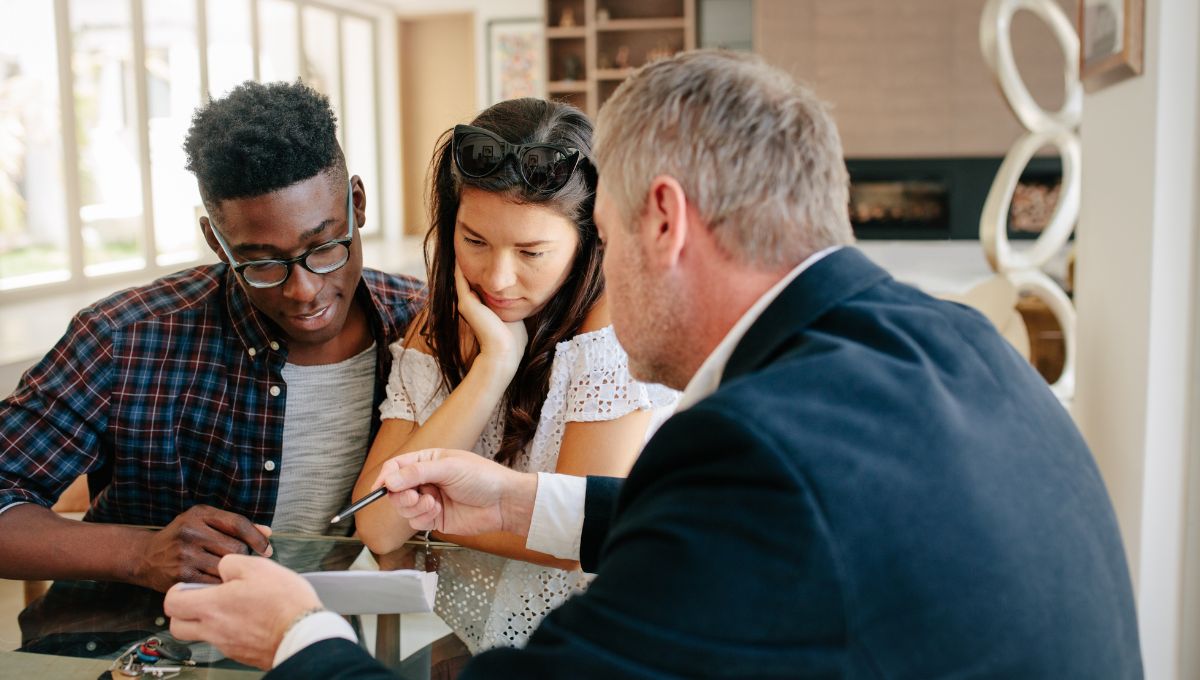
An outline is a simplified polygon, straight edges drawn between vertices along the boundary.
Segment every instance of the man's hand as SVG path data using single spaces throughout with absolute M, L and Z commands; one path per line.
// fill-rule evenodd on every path
M 218 567 L 223 584 L 207 588 L 186 590 L 177 586 L 168 591 L 164 603 L 164 611 L 171 619 L 170 633 L 181 640 L 203 640 L 213 644 L 230 658 L 265 670 L 271 668 L 275 654 L 287 630 L 300 614 L 322 605 L 319 598 L 307 580 L 285 567 L 266 559 L 241 555 L 228 555 L 220 560 Z
M 470 535 L 499 531 L 527 535 L 537 488 L 537 474 L 518 472 L 470 452 L 446 449 L 427 449 L 401 455 L 385 462 L 372 488 L 388 486 L 388 499 L 401 517 L 407 520 L 414 530 L 430 529 L 449 534 Z
M 177 582 L 220 583 L 218 564 L 222 556 L 231 554 L 244 555 L 255 553 L 268 557 L 272 551 L 268 538 L 271 532 L 268 527 L 252 523 L 245 517 L 208 506 L 198 505 L 190 508 L 161 530 L 147 533 L 139 553 L 141 558 L 134 568 L 133 583 L 164 592 Z

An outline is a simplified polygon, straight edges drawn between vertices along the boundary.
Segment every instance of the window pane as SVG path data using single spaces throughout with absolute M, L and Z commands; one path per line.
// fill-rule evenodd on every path
M 337 47 L 338 31 L 338 23 L 336 15 L 329 11 L 313 7 L 304 7 L 302 11 L 304 39 L 304 71 L 303 78 L 306 83 L 329 97 L 338 120 L 342 121 L 342 107 L 339 97 L 340 78 Z M 339 140 L 343 127 L 339 124 Z
M 378 174 L 375 79 L 374 38 L 372 21 L 345 16 L 342 22 L 344 54 L 346 101 L 343 106 L 342 124 L 349 172 L 362 177 L 368 200 L 368 209 L 364 231 L 373 232 L 380 228 L 381 196 L 378 192 L 379 180 Z
M 196 39 L 196 13 L 194 3 L 171 0 L 146 0 L 144 7 L 149 138 L 150 144 L 151 192 L 158 263 L 164 265 L 194 260 L 200 255 L 200 233 L 197 223 L 200 201 L 195 179 L 185 168 L 187 158 L 181 146 L 193 112 L 200 102 L 199 57 Z
M 137 114 L 129 5 L 128 0 L 73 0 L 69 7 L 73 50 L 72 55 L 81 201 L 80 214 L 83 230 L 85 273 L 94 274 L 144 267 L 142 198 L 139 165 Z
M 240 83 L 253 78 L 253 59 L 251 39 L 250 8 L 248 0 L 207 0 L 207 50 L 209 91 L 213 98 L 219 98 Z
M 0 290 L 69 278 L 66 200 L 63 184 L 61 133 L 54 14 L 53 3 L 22 0 L 0 0 L 0 86 Z
M 300 76 L 299 60 L 299 51 L 297 43 L 297 6 L 283 0 L 260 0 L 259 8 L 260 60 L 260 77 L 263 82 L 282 80 L 293 81 Z

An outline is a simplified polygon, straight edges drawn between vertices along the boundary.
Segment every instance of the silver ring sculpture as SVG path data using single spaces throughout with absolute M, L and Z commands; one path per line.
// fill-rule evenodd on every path
M 1081 186 L 1081 145 L 1077 130 L 1081 120 L 1083 92 L 1079 76 L 1079 38 L 1070 20 L 1054 0 L 989 0 L 983 11 L 980 24 L 980 41 L 983 55 L 1009 107 L 1026 131 L 1010 148 L 991 186 L 982 211 L 980 223 L 980 240 L 992 270 L 1008 279 L 1019 292 L 1036 296 L 1045 302 L 1061 327 L 1065 346 L 1065 361 L 1061 376 L 1050 387 L 1062 403 L 1069 404 L 1075 394 L 1076 316 L 1074 305 L 1061 286 L 1044 272 L 1043 268 L 1067 243 L 1079 217 Z M 1065 98 L 1060 111 L 1048 112 L 1037 103 L 1024 83 L 1014 61 L 1011 38 L 1012 17 L 1019 10 L 1028 10 L 1047 24 L 1061 47 L 1065 60 L 1064 70 Z M 1041 148 L 1048 145 L 1055 146 L 1062 160 L 1062 181 L 1057 203 L 1048 224 L 1030 247 L 1018 249 L 1009 244 L 1007 232 L 1010 205 L 1020 177 L 1030 159 Z

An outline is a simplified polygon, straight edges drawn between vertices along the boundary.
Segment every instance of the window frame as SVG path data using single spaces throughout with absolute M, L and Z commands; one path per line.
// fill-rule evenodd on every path
M 84 252 L 83 227 L 80 211 L 82 202 L 79 177 L 79 153 L 74 95 L 75 77 L 72 66 L 74 48 L 71 33 L 70 0 L 54 0 L 54 10 L 64 191 L 66 203 L 68 269 L 66 278 L 0 290 L 0 304 L 85 291 L 89 288 L 144 282 L 190 267 L 218 260 L 214 254 L 201 247 L 197 258 L 160 264 L 154 218 L 149 137 L 146 57 L 145 4 L 157 0 L 128 0 L 134 72 L 139 173 L 142 197 L 141 266 L 113 272 L 87 274 Z M 296 60 L 302 70 L 306 61 L 303 13 L 306 7 L 328 11 L 334 15 L 338 76 L 338 92 L 329 94 L 340 106 L 346 95 L 344 23 L 347 19 L 364 20 L 370 27 L 372 46 L 372 73 L 369 79 L 372 90 L 373 135 L 377 148 L 384 148 L 385 136 L 382 75 L 388 46 L 381 39 L 381 23 L 395 19 L 394 14 L 383 7 L 361 2 L 322 2 L 314 0 L 278 0 L 296 6 Z M 201 106 L 209 102 L 208 9 L 207 0 L 191 0 L 197 16 L 195 25 Z M 260 80 L 262 54 L 260 0 L 246 0 L 249 13 L 253 80 Z M 385 216 L 388 211 L 380 195 L 373 198 L 371 221 L 378 226 L 360 236 L 369 242 L 388 239 Z M 373 167 L 361 169 L 373 173 L 378 187 L 397 184 L 384 175 L 387 169 L 383 153 L 376 153 Z M 355 131 L 347 128 L 342 110 L 334 110 L 339 118 L 338 139 L 344 150 Z

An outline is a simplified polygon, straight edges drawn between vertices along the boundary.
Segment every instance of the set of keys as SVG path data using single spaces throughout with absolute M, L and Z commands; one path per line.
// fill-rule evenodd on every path
M 107 671 L 100 675 L 98 680 L 117 680 L 121 678 L 140 678 L 144 676 L 159 679 L 173 678 L 187 668 L 195 667 L 196 663 L 191 658 L 191 651 L 187 646 L 172 639 L 156 636 L 151 636 L 145 640 L 134 644 L 116 659 Z M 174 662 L 158 665 L 160 661 Z

